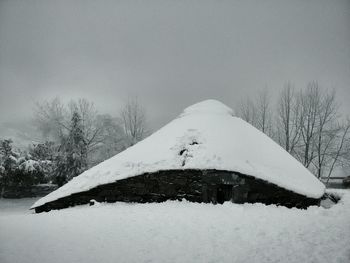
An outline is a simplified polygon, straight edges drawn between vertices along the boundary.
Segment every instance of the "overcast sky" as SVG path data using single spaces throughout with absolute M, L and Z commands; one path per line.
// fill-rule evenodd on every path
M 0 122 L 29 118 L 35 101 L 59 96 L 65 99 L 83 97 L 94 101 L 99 111 L 117 114 L 123 100 L 130 96 L 137 95 L 146 108 L 151 126 L 155 129 L 177 116 L 184 107 L 207 98 L 217 98 L 232 107 L 243 97 L 252 95 L 266 86 L 274 96 L 288 79 L 298 88 L 305 87 L 308 81 L 317 79 L 321 87 L 336 89 L 345 112 L 350 113 L 350 1 L 307 0 L 291 1 L 272 0 L 242 1 L 188 1 L 165 0 L 153 1 L 86 1 L 62 1 L 0 0 Z

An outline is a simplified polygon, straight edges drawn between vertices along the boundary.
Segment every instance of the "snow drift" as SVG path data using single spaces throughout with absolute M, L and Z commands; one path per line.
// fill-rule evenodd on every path
M 60 188 L 39 200 L 31 207 L 34 208 L 66 196 L 88 190 L 100 185 L 110 183 L 133 176 L 165 170 L 199 169 L 204 170 L 213 169 L 237 172 L 267 181 L 283 188 L 311 198 L 319 198 L 324 194 L 325 186 L 308 170 L 281 147 L 266 135 L 241 119 L 234 116 L 233 110 L 216 100 L 207 100 L 186 108 L 180 116 L 147 138 L 113 157 L 86 171 Z

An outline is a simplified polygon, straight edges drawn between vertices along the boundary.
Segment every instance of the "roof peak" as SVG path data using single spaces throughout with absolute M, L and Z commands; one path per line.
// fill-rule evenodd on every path
M 212 99 L 208 99 L 197 103 L 190 106 L 184 109 L 183 113 L 179 116 L 183 116 L 197 114 L 210 114 L 227 115 L 234 116 L 234 110 L 217 100 Z

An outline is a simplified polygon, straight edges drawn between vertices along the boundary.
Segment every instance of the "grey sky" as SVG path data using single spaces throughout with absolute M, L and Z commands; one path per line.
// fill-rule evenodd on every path
M 147 109 L 151 127 L 157 128 L 176 116 L 183 107 L 206 98 L 216 98 L 233 107 L 243 97 L 248 96 L 267 86 L 272 94 L 276 94 L 286 80 L 290 80 L 298 87 L 304 87 L 309 80 L 317 80 L 322 87 L 336 89 L 345 112 L 350 113 L 350 1 L 311 0 L 307 1 L 205 1 L 176 1 L 172 0 L 146 1 L 47 1 L 0 1 L 0 123 L 13 119 L 19 120 L 30 117 L 33 103 L 37 100 L 59 96 L 65 99 L 83 97 L 93 100 L 100 111 L 116 114 L 125 98 L 136 94 Z

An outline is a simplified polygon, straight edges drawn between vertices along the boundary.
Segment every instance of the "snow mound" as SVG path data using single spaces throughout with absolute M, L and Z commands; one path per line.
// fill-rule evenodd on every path
M 225 105 L 215 100 L 208 100 L 189 107 L 177 118 L 147 138 L 113 157 L 86 171 L 79 176 L 74 178 L 68 183 L 35 203 L 32 207 L 33 208 L 69 195 L 91 189 L 99 185 L 110 183 L 133 176 L 165 170 L 202 169 L 200 170 L 213 169 L 237 172 L 255 177 L 269 182 L 296 193 L 312 198 L 319 198 L 324 194 L 325 186 L 308 170 L 281 147 L 266 135 L 238 117 L 233 117 L 233 111 Z
M 180 116 L 181 117 L 188 115 L 199 114 L 212 114 L 227 115 L 234 116 L 234 110 L 230 108 L 224 104 L 216 100 L 206 100 L 195 104 L 186 108 Z

